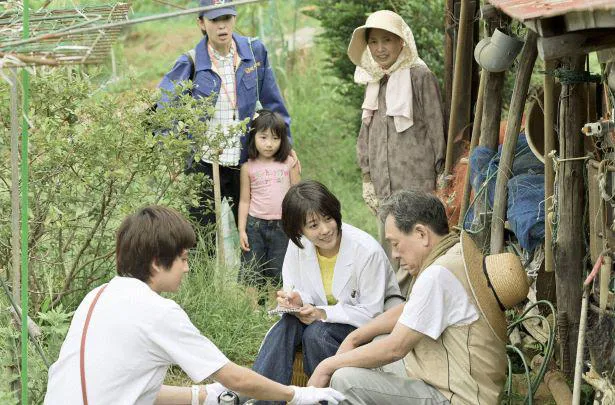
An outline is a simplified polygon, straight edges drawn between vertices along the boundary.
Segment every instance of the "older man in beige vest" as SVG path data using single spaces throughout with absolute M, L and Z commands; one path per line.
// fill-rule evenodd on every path
M 351 333 L 341 345 L 337 355 L 320 363 L 307 385 L 324 386 L 329 384 L 346 395 L 345 404 L 473 404 L 496 405 L 505 380 L 506 364 L 505 344 L 507 337 L 504 310 L 521 302 L 528 293 L 527 277 L 517 256 L 507 253 L 484 257 L 468 235 L 449 233 L 445 208 L 436 197 L 421 191 L 403 191 L 393 194 L 381 207 L 381 214 L 385 221 L 385 234 L 392 246 L 393 255 L 400 259 L 400 265 L 414 277 L 406 303 L 393 308 Z M 376 368 L 401 360 L 404 366 L 395 373 Z M 387 335 L 383 338 L 372 341 L 376 336 Z

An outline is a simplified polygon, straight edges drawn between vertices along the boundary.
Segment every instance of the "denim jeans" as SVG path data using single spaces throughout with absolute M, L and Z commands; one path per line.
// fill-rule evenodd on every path
M 277 285 L 281 284 L 281 278 L 282 266 L 289 240 L 282 228 L 281 220 L 266 220 L 253 217 L 248 215 L 246 227 L 246 231 L 250 248 L 248 252 L 242 251 L 242 265 L 239 276 L 239 281 L 244 284 L 254 284 L 258 286 L 263 286 L 269 281 Z
M 270 379 L 285 385 L 290 385 L 295 353 L 298 347 L 302 345 L 304 371 L 310 377 L 317 365 L 323 360 L 334 355 L 342 342 L 350 332 L 356 329 L 353 325 L 316 321 L 309 325 L 302 324 L 297 317 L 289 314 L 284 314 L 279 322 L 275 324 L 266 336 L 253 366 L 254 371 Z M 278 404 L 275 402 L 259 401 L 255 403 L 262 405 L 269 404 Z

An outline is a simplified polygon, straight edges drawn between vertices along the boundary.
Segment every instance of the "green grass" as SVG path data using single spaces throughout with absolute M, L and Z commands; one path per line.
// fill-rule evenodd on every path
M 355 145 L 356 141 L 355 124 L 360 118 L 359 112 L 349 107 L 335 91 L 335 87 L 340 85 L 339 81 L 327 74 L 324 68 L 326 55 L 316 47 L 299 66 L 306 66 L 305 71 L 293 74 L 286 94 L 292 120 L 292 131 L 295 147 L 302 165 L 302 177 L 317 180 L 326 185 L 341 200 L 343 220 L 377 236 L 376 219 L 369 211 L 362 199 L 361 178 L 360 170 L 356 161 Z

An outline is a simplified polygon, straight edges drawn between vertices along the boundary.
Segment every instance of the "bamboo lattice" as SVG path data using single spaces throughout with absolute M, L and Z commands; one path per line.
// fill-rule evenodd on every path
M 68 65 L 100 63 L 109 56 L 111 47 L 121 33 L 121 27 L 109 27 L 94 31 L 84 32 L 71 32 L 76 29 L 122 21 L 128 19 L 129 3 L 118 3 L 111 5 L 105 5 L 87 6 L 70 9 L 53 9 L 30 12 L 30 37 L 43 37 L 35 42 L 23 42 L 22 37 L 22 14 L 20 10 L 0 12 L 0 59 L 4 56 L 13 56 L 24 64 L 29 65 L 45 64 L 50 65 Z

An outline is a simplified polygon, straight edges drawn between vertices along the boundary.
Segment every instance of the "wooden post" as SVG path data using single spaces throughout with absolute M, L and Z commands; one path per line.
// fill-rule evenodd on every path
M 221 267 L 225 265 L 224 236 L 222 232 L 221 203 L 220 174 L 218 159 L 214 159 L 212 165 L 213 171 L 214 193 L 214 202 L 216 221 L 216 247 L 218 263 Z
M 471 184 L 470 180 L 471 172 L 471 168 L 469 158 L 470 158 L 475 147 L 477 146 L 480 135 L 480 131 L 483 112 L 483 103 L 485 83 L 485 72 L 483 71 L 480 76 L 480 81 L 478 95 L 475 107 L 475 111 L 470 146 L 468 156 L 468 163 L 466 169 L 466 174 L 464 182 L 464 189 L 462 199 L 460 205 L 460 215 L 458 225 L 459 227 L 463 228 L 465 216 L 468 208 L 469 201 L 471 190 Z
M 584 139 L 580 132 L 585 114 L 582 93 L 584 86 L 562 82 L 562 87 L 560 99 L 559 128 L 560 161 L 557 170 L 557 182 L 558 188 L 557 203 L 558 219 L 555 251 L 556 273 L 556 291 L 558 306 L 558 313 L 566 313 L 566 322 L 568 326 L 568 340 L 560 342 L 562 359 L 560 364 L 575 364 L 576 349 L 579 326 L 583 276 L 586 251 L 584 240 L 584 216 L 585 200 L 583 175 L 585 162 L 581 160 L 568 160 L 584 156 Z M 563 58 L 563 68 L 576 72 L 583 72 L 585 55 Z M 573 377 L 570 368 L 565 372 L 569 378 Z M 569 357 L 564 360 L 563 355 Z
M 555 149 L 555 143 L 553 123 L 555 122 L 554 115 L 553 95 L 554 89 L 554 78 L 550 73 L 554 68 L 556 64 L 548 59 L 545 63 L 545 69 L 548 73 L 544 75 L 544 149 L 545 181 L 545 272 L 550 273 L 554 272 L 553 252 L 552 233 L 551 220 L 553 208 L 553 197 L 555 176 L 552 159 L 548 154 Z
M 445 122 L 449 122 L 451 107 L 453 72 L 453 61 L 454 57 L 453 40 L 455 36 L 456 28 L 454 20 L 454 8 L 455 0 L 446 0 L 445 22 L 444 53 L 444 87 L 443 91 L 444 97 L 444 116 Z
M 499 139 L 499 134 L 502 105 L 502 93 L 504 82 L 506 72 L 495 73 L 484 71 L 485 79 L 485 85 L 481 129 L 479 141 L 479 145 L 491 148 L 497 150 Z M 489 244 L 489 240 L 491 221 L 488 215 L 489 208 L 478 201 L 475 207 L 475 217 L 482 216 L 482 220 L 483 230 L 477 234 L 475 240 L 478 246 L 485 251 Z M 494 12 L 494 14 L 487 22 L 487 32 L 491 35 L 501 20 L 506 20 L 506 16 Z
M 445 189 L 448 185 L 453 165 L 453 149 L 455 136 L 466 127 L 469 120 L 469 104 L 471 80 L 467 80 L 471 75 L 471 62 L 470 58 L 472 41 L 471 38 L 471 29 L 472 25 L 470 20 L 471 12 L 470 0 L 461 0 L 461 5 L 459 21 L 460 21 L 456 47 L 450 118 L 449 122 L 444 174 L 444 184 L 438 185 Z
M 507 200 L 507 184 L 512 172 L 513 161 L 524 108 L 532 72 L 537 56 L 537 50 L 536 46 L 537 34 L 529 29 L 519 60 L 519 64 L 509 111 L 504 143 L 502 148 L 496 184 L 491 227 L 491 239 L 490 250 L 491 254 L 501 253 L 504 245 L 504 223 L 506 216 Z

